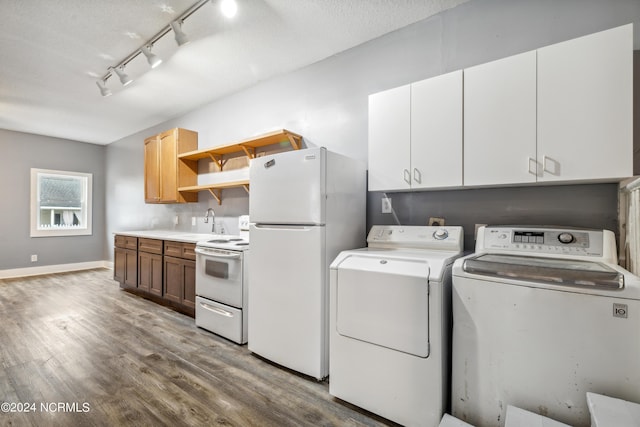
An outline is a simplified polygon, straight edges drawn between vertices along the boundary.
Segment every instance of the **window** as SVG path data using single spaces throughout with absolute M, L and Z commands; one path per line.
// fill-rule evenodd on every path
M 31 168 L 31 237 L 87 235 L 92 235 L 91 209 L 92 199 L 92 174 L 39 169 Z

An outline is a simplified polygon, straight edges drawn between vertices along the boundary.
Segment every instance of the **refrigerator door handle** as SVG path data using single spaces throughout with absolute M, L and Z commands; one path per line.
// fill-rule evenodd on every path
M 295 230 L 306 231 L 312 229 L 316 227 L 323 226 L 323 224 L 311 225 L 298 225 L 300 226 L 292 225 L 284 225 L 258 224 L 253 225 L 256 229 L 267 230 Z

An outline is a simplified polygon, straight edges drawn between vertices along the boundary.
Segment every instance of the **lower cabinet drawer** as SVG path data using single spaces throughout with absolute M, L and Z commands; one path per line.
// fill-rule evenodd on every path
M 242 310 L 237 309 L 211 300 L 196 296 L 196 301 L 195 322 L 197 326 L 210 331 L 237 343 L 242 344 L 246 343 L 246 338 L 243 334 L 243 327 Z

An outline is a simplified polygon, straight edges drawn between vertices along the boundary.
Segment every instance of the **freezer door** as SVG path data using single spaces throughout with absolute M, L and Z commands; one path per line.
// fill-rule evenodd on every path
M 325 174 L 326 150 L 322 148 L 312 148 L 281 153 L 257 158 L 252 160 L 250 168 L 251 195 L 250 200 L 250 217 L 252 222 L 266 224 L 325 224 Z
M 280 365 L 319 379 L 328 376 L 328 341 L 327 337 L 328 305 L 327 269 L 324 251 L 325 226 L 287 228 L 283 227 L 263 227 L 252 224 L 250 229 L 251 237 L 251 262 L 249 266 L 250 281 L 248 298 L 249 340 L 248 346 L 251 351 Z

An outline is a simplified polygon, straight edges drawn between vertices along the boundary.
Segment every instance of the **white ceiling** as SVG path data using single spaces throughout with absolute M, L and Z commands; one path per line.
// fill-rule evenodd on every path
M 127 65 L 125 72 L 136 81 L 124 88 L 114 76 L 106 81 L 114 96 L 101 97 L 96 81 L 107 73 L 108 67 L 116 65 L 194 4 L 197 0 L 1 0 L 0 16 L 4 17 L 0 29 L 0 128 L 100 144 L 107 144 L 190 111 L 197 107 L 276 75 L 292 71 L 453 7 L 468 0 L 238 0 L 238 14 L 232 19 L 224 18 L 219 9 L 219 0 L 214 0 L 186 19 L 182 28 L 192 42 L 178 49 L 171 32 L 160 39 L 152 51 L 164 59 L 164 63 L 152 71 L 141 54 Z

